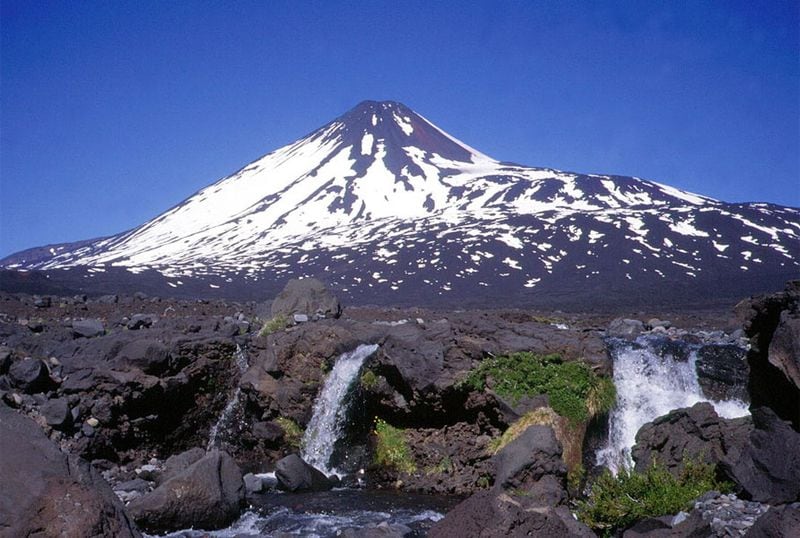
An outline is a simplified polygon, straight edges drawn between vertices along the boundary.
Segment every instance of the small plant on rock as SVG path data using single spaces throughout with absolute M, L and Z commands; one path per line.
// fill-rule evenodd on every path
M 297 423 L 286 417 L 278 417 L 274 422 L 278 424 L 284 431 L 284 439 L 288 445 L 294 448 L 300 448 L 303 437 L 303 431 Z
M 274 317 L 270 320 L 265 323 L 262 328 L 259 332 L 259 337 L 264 337 L 277 331 L 285 329 L 289 324 L 289 320 L 285 315 L 279 314 Z
M 400 472 L 407 473 L 412 473 L 416 471 L 416 467 L 403 430 L 392 426 L 380 418 L 376 418 L 375 430 L 375 434 L 377 438 L 377 444 L 375 452 L 375 464 L 393 468 Z
M 378 376 L 374 372 L 370 370 L 366 370 L 360 377 L 360 383 L 363 388 L 367 390 L 371 390 L 378 386 Z

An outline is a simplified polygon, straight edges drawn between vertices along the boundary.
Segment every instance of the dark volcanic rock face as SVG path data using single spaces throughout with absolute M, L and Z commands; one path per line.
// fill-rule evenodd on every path
M 752 419 L 748 417 L 733 419 L 724 419 L 719 417 L 711 404 L 703 402 L 686 409 L 678 409 L 643 426 L 636 435 L 636 445 L 631 449 L 636 471 L 642 472 L 651 466 L 655 461 L 664 466 L 674 474 L 679 475 L 687 458 L 717 465 L 723 461 L 730 453 L 738 454 L 748 442 L 749 436 L 753 429 Z
M 126 514 L 122 504 L 96 470 L 79 458 L 62 454 L 54 443 L 48 440 L 37 425 L 0 402 L 0 453 L 2 457 L 0 476 L 3 492 L 0 496 L 0 536 L 28 536 L 139 537 L 140 533 Z
M 800 432 L 800 281 L 788 282 L 785 292 L 752 298 L 741 302 L 736 308 L 751 343 L 748 359 L 751 371 L 749 382 L 749 391 L 753 407 L 767 406 L 774 410 L 778 416 L 791 422 L 794 428 Z

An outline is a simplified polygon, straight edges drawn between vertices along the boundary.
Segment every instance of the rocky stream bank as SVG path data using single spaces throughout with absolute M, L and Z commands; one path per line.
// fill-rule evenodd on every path
M 643 334 L 657 339 L 671 355 L 680 356 L 692 345 L 700 387 L 709 399 L 742 398 L 752 401 L 752 418 L 721 419 L 709 404 L 700 403 L 655 419 L 640 429 L 632 455 L 639 471 L 656 461 L 678 476 L 687 455 L 713 466 L 720 480 L 732 485 L 728 494 L 705 494 L 688 512 L 641 519 L 614 532 L 628 536 L 791 536 L 800 497 L 800 289 L 791 283 L 785 292 L 743 301 L 737 308 L 738 325 L 723 317 L 721 327 L 681 325 L 687 318 L 626 320 L 560 313 L 535 313 L 518 310 L 429 311 L 420 309 L 344 308 L 321 285 L 301 280 L 270 304 L 172 300 L 144 296 L 65 297 L 0 295 L 0 471 L 5 493 L 0 504 L 0 536 L 138 536 L 140 532 L 168 532 L 191 527 L 209 529 L 230 526 L 248 505 L 264 506 L 268 490 L 325 490 L 339 486 L 442 495 L 465 499 L 433 526 L 376 525 L 336 531 L 351 536 L 400 536 L 418 531 L 435 536 L 595 536 L 594 531 L 572 515 L 598 470 L 593 456 L 606 440 L 612 400 L 603 397 L 614 369 L 607 338 L 631 341 Z M 328 467 L 341 471 L 342 481 L 310 468 L 297 457 L 317 398 L 339 356 L 364 344 L 377 344 L 348 390 L 348 421 L 334 445 Z M 516 391 L 504 381 L 518 377 L 506 368 L 510 356 L 539 380 Z M 564 371 L 581 383 L 557 382 Z

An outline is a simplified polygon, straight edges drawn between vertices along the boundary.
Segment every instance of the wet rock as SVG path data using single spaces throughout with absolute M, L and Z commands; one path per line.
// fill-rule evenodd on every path
M 699 383 L 705 396 L 716 401 L 736 399 L 745 402 L 749 400 L 747 386 L 750 372 L 748 363 L 746 350 L 738 346 L 730 344 L 726 345 L 707 345 L 700 347 L 697 351 L 696 368 Z
M 323 491 L 330 490 L 334 485 L 322 472 L 308 464 L 295 454 L 283 458 L 276 463 L 275 472 L 279 488 L 290 492 L 303 491 Z
M 255 438 L 260 439 L 268 445 L 275 445 L 284 439 L 285 432 L 281 426 L 273 422 L 255 422 L 252 427 L 252 433 Z
M 73 336 L 77 338 L 79 337 L 90 338 L 96 337 L 104 334 L 105 330 L 102 322 L 97 319 L 87 319 L 85 320 L 76 320 L 72 322 L 72 328 Z
M 48 367 L 44 362 L 38 359 L 27 358 L 14 362 L 9 369 L 9 376 L 12 383 L 22 391 L 30 394 L 47 390 L 51 384 Z
M 211 530 L 227 526 L 238 517 L 245 492 L 241 470 L 227 453 L 213 450 L 202 458 L 160 485 L 154 490 L 132 501 L 128 507 L 135 520 L 145 529 L 158 532 L 176 530 L 193 526 Z
M 0 467 L 0 480 L 3 490 L 0 500 L 0 533 L 4 536 L 24 536 L 137 537 L 141 536 L 120 502 L 98 472 L 84 460 L 61 453 L 57 446 L 49 440 L 35 423 L 0 403 L 0 451 L 3 463 Z
M 322 281 L 312 278 L 290 280 L 282 292 L 276 297 L 271 306 L 271 313 L 273 317 L 281 315 L 291 318 L 295 314 L 303 314 L 309 317 L 318 316 L 329 318 L 338 318 L 341 313 L 341 306 L 338 300 L 328 289 Z
M 72 423 L 72 415 L 66 398 L 58 398 L 49 400 L 43 405 L 40 411 L 49 426 L 61 430 L 68 429 Z
M 687 458 L 691 458 L 707 463 L 718 464 L 731 452 L 738 453 L 749 441 L 749 435 L 753 428 L 752 421 L 749 417 L 734 419 L 724 419 L 719 417 L 710 403 L 700 402 L 689 408 L 677 409 L 642 426 L 636 436 L 636 443 L 631 451 L 636 471 L 642 472 L 651 466 L 655 460 L 676 476 L 680 473 Z
M 617 318 L 610 323 L 606 331 L 606 335 L 610 337 L 623 338 L 631 340 L 635 339 L 640 334 L 644 331 L 644 325 L 641 321 L 632 319 Z
M 260 493 L 265 490 L 265 486 L 264 482 L 262 478 L 251 473 L 246 473 L 243 478 L 246 490 L 246 494 Z
M 359 528 L 352 528 L 344 529 L 337 535 L 345 538 L 401 538 L 412 535 L 412 529 L 404 525 L 397 524 L 391 525 L 385 521 L 376 525 L 369 525 Z
M 753 422 L 755 427 L 750 434 L 748 443 L 738 453 L 733 451 L 725 457 L 722 463 L 723 472 L 736 484 L 740 495 L 752 500 L 772 504 L 781 504 L 800 500 L 800 434 L 791 427 L 789 423 L 782 420 L 768 407 L 752 409 Z

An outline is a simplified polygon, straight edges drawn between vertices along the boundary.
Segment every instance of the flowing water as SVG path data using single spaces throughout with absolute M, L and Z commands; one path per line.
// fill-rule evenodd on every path
M 230 425 L 235 412 L 239 406 L 240 394 L 240 389 L 237 385 L 215 424 L 211 428 L 209 434 L 209 438 L 206 449 L 207 450 L 214 448 L 217 444 L 220 432 Z M 241 346 L 237 344 L 234 360 L 239 371 L 240 376 L 247 370 L 248 366 L 246 350 Z
M 677 408 L 686 408 L 703 401 L 710 402 L 720 416 L 727 418 L 741 417 L 749 414 L 747 403 L 737 400 L 713 401 L 703 395 L 698 379 L 696 368 L 696 349 L 691 349 L 686 360 L 680 360 L 657 346 L 657 340 L 647 337 L 639 337 L 634 344 L 618 341 L 611 342 L 610 348 L 614 364 L 613 380 L 617 391 L 617 403 L 610 416 L 608 444 L 597 453 L 597 463 L 607 467 L 615 473 L 623 466 L 631 467 L 631 450 L 635 442 L 636 433 L 644 424 Z
M 307 426 L 303 440 L 303 449 L 301 457 L 308 463 L 329 475 L 334 474 L 341 475 L 337 470 L 330 468 L 330 461 L 336 442 L 340 438 L 347 423 L 348 403 L 346 397 L 358 374 L 365 360 L 377 350 L 379 346 L 374 345 L 360 345 L 355 350 L 345 353 L 338 358 L 327 378 L 321 391 L 315 402 L 312 417 Z

